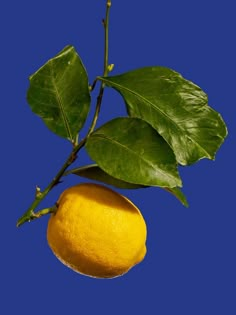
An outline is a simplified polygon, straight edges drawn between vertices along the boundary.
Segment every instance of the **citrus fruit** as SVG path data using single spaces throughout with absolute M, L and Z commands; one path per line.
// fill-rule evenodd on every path
M 58 201 L 58 208 L 51 216 L 48 223 L 47 235 L 48 243 L 53 252 L 59 260 L 69 267 L 78 272 L 89 276 L 103 278 L 111 278 L 121 275 L 125 273 L 136 264 L 142 261 L 146 253 L 146 224 L 138 208 L 130 201 L 125 197 L 104 186 L 91 183 L 86 183 L 74 186 L 67 189 L 62 193 Z

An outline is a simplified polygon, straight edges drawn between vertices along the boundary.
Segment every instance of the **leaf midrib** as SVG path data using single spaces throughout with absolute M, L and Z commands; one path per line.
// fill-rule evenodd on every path
M 56 97 L 58 101 L 59 107 L 62 117 L 66 131 L 71 142 L 73 141 L 73 137 L 71 132 L 68 119 L 66 113 L 64 109 L 63 103 L 59 92 L 57 88 L 53 71 L 53 65 L 51 60 L 49 63 L 50 65 L 52 77 L 52 82 L 56 96 Z

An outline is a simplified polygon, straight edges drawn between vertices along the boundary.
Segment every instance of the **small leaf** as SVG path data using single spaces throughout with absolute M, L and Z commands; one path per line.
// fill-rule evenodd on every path
M 94 164 L 93 165 L 89 165 L 82 167 L 77 168 L 67 171 L 65 175 L 73 174 L 90 179 L 105 183 L 106 184 L 111 185 L 118 188 L 125 189 L 135 189 L 149 187 L 147 186 L 129 183 L 111 176 L 102 170 L 98 165 Z
M 205 157 L 210 159 L 214 159 L 215 154 L 222 143 L 227 134 L 226 127 L 220 115 L 207 105 L 207 95 L 196 85 L 185 79 L 178 73 L 170 69 L 162 67 L 146 67 L 116 76 L 106 77 L 98 77 L 107 85 L 117 90 L 123 97 L 125 101 L 129 115 L 133 117 L 138 117 L 148 122 L 167 142 L 172 148 L 176 156 L 178 162 L 183 165 L 191 164 Z
M 111 176 L 102 170 L 98 165 L 94 164 L 93 165 L 89 165 L 69 170 L 64 174 L 67 175 L 72 174 L 90 179 L 105 183 L 106 184 L 111 185 L 117 188 L 122 189 L 134 189 L 147 188 L 151 186 L 147 186 L 129 183 Z M 164 187 L 165 190 L 173 194 L 184 206 L 188 207 L 188 203 L 182 191 L 178 188 L 177 187 L 173 188 L 166 188 Z
M 185 196 L 181 190 L 177 187 L 173 187 L 175 188 L 164 188 L 164 189 L 172 194 L 186 207 L 190 206 L 189 205 L 187 200 Z
M 107 123 L 91 134 L 86 143 L 86 149 L 91 158 L 98 164 L 100 168 L 110 175 L 121 180 L 134 184 L 167 187 L 172 187 L 181 186 L 181 180 L 178 174 L 176 161 L 172 150 L 164 140 L 149 124 L 142 120 L 137 118 L 117 118 Z
M 33 112 L 41 117 L 49 129 L 58 135 L 68 139 L 72 142 L 74 142 L 79 131 L 82 127 L 88 115 L 90 103 L 90 97 L 87 74 L 80 58 L 72 46 L 66 46 L 60 53 L 50 60 L 30 77 L 30 86 L 28 91 L 27 98 Z

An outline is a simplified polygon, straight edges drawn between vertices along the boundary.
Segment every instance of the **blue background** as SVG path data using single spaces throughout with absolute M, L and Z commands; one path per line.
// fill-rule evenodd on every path
M 64 266 L 53 256 L 46 242 L 47 216 L 17 229 L 15 225 L 17 219 L 26 209 L 33 198 L 35 186 L 45 187 L 60 167 L 70 151 L 70 144 L 48 131 L 40 119 L 32 113 L 26 102 L 26 94 L 29 76 L 67 44 L 74 44 L 88 71 L 90 82 L 103 71 L 103 29 L 100 22 L 104 16 L 106 0 L 23 1 L 2 1 L 0 5 L 1 59 L 1 224 L 0 232 L 1 250 L 0 284 L 1 288 L 0 314 L 7 314 L 121 314 L 187 314 L 236 314 L 236 310 L 235 199 L 235 126 L 235 31 L 236 27 L 233 1 L 190 1 L 178 0 L 120 1 L 113 0 L 110 27 L 110 62 L 115 64 L 113 75 L 144 66 L 159 65 L 170 67 L 200 86 L 209 95 L 209 104 L 222 115 L 228 126 L 229 136 L 218 153 L 215 161 L 203 160 L 191 167 L 180 169 L 184 184 L 184 190 L 191 206 L 186 210 L 173 196 L 157 188 L 134 191 L 123 191 L 142 211 L 148 225 L 147 255 L 144 261 L 124 276 L 111 280 L 98 280 L 79 275 Z M 114 116 L 126 114 L 121 97 L 107 88 L 99 121 L 99 125 Z M 43 205 L 52 205 L 62 190 L 78 182 L 79 178 L 70 177 L 49 195 Z M 79 163 L 84 164 L 88 161 L 86 154 L 81 152 Z

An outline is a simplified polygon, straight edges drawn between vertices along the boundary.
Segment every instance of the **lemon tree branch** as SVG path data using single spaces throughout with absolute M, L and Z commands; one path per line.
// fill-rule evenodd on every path
M 73 149 L 69 156 L 57 174 L 46 188 L 42 191 L 37 187 L 34 201 L 28 209 L 23 215 L 23 216 L 18 219 L 17 223 L 17 227 L 18 227 L 25 223 L 38 218 L 46 214 L 51 213 L 55 211 L 55 207 L 48 208 L 35 212 L 35 210 L 47 195 L 56 185 L 60 183 L 60 179 L 68 168 L 76 159 L 79 152 L 85 144 L 88 138 L 93 131 L 96 125 L 100 110 L 105 86 L 105 84 L 101 83 L 96 105 L 94 116 L 89 129 L 86 136 L 76 145 L 74 145 Z M 109 14 L 111 5 L 111 1 L 107 0 L 106 9 L 106 16 L 103 22 L 105 32 L 105 38 L 104 43 L 105 41 L 104 54 L 104 66 L 103 77 L 107 76 L 112 67 L 108 65 L 108 48 L 109 40 L 108 42 L 109 28 Z

